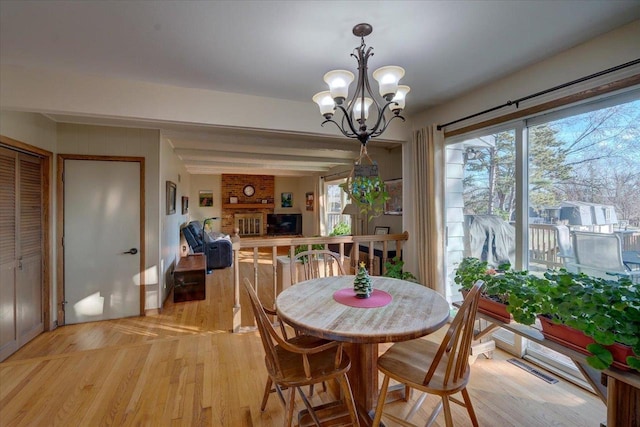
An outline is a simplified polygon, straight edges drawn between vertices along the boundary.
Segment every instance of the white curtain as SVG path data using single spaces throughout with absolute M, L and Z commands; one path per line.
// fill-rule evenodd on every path
M 445 164 L 444 151 L 444 139 L 443 132 L 437 130 L 436 125 L 432 125 L 415 131 L 411 142 L 412 146 L 412 165 L 410 177 L 412 181 L 413 198 L 415 209 L 413 217 L 414 222 L 413 226 L 415 242 L 417 266 L 417 275 L 420 282 L 445 296 L 445 283 L 444 222 L 444 186 L 443 181 Z
M 323 236 L 327 236 L 330 231 L 331 230 L 327 231 L 326 222 L 326 206 L 325 181 L 323 177 L 318 177 L 315 183 L 316 205 L 315 216 L 316 222 L 319 226 L 316 234 Z

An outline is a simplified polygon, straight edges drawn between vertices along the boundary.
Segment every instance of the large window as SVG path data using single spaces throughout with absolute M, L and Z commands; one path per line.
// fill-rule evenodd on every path
M 463 256 L 471 256 L 483 259 L 494 265 L 507 262 L 515 266 L 515 234 L 514 221 L 517 202 L 515 195 L 515 131 L 511 129 L 502 129 L 462 141 L 449 147 L 450 153 L 447 174 L 448 189 L 447 196 L 449 235 L 449 243 L 457 239 L 456 245 L 450 245 L 451 250 L 448 256 L 459 262 Z
M 351 227 L 351 216 L 342 214 L 343 209 L 347 203 L 348 197 L 339 185 L 346 181 L 344 180 L 328 182 L 325 185 L 326 208 L 325 229 L 328 235 L 332 232 L 337 224 L 344 223 Z
M 544 270 L 551 267 L 571 267 L 577 251 L 582 261 L 598 256 L 597 251 L 605 252 L 605 239 L 595 239 L 602 244 L 591 245 L 585 250 L 580 246 L 572 247 L 576 232 L 588 232 L 609 235 L 602 238 L 607 239 L 613 234 L 619 237 L 621 256 L 640 250 L 640 146 L 640 100 L 618 98 L 530 120 L 528 129 L 529 155 L 528 193 L 530 210 L 529 264 L 530 270 Z M 607 276 L 605 271 L 599 274 L 596 266 L 585 273 Z M 621 270 L 613 264 L 609 266 L 601 265 L 602 269 Z M 640 265 L 628 262 L 628 268 L 638 268 Z
M 640 131 L 640 89 L 623 94 L 504 125 L 500 128 L 488 129 L 447 141 L 447 274 L 448 279 L 447 296 L 452 300 L 461 299 L 453 281 L 456 265 L 466 256 L 478 257 L 495 265 L 508 260 L 513 267 L 541 274 L 548 268 L 565 268 L 615 280 L 618 276 L 609 274 L 614 271 L 623 275 L 640 267 Z M 515 353 L 529 355 L 561 369 L 570 370 L 574 367 L 569 361 L 543 347 L 525 341 L 513 347 Z M 590 244 L 580 247 L 580 238 L 590 232 Z M 503 336 L 508 345 L 513 346 L 513 336 Z

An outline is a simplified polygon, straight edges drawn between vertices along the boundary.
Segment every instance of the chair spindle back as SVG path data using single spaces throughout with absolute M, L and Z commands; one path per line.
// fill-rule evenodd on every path
M 424 379 L 424 384 L 428 385 L 439 364 L 443 362 L 446 353 L 446 360 L 447 366 L 444 381 L 445 386 L 450 381 L 454 383 L 464 377 L 469 366 L 468 362 L 475 320 L 480 293 L 484 283 L 479 280 L 474 285 L 464 301 L 457 314 L 453 320 Z

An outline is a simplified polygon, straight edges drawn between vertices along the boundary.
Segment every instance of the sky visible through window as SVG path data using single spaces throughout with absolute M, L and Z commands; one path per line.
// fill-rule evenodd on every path
M 635 224 L 640 223 L 640 99 L 629 102 L 529 127 L 529 200 L 534 212 L 557 206 L 565 201 L 577 201 L 615 206 L 618 219 Z M 506 221 L 512 220 L 516 204 L 515 195 L 515 137 L 513 131 L 496 133 L 465 141 L 464 188 L 465 214 L 489 214 L 500 215 Z

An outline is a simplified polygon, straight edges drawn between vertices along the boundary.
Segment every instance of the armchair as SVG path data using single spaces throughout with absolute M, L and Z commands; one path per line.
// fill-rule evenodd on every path
M 204 253 L 207 261 L 207 272 L 211 273 L 213 269 L 227 268 L 232 265 L 233 254 L 231 241 L 224 235 L 203 232 L 203 227 L 200 221 L 192 221 L 181 230 L 193 253 Z

